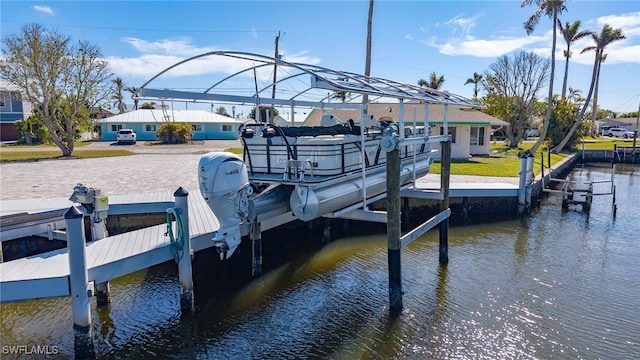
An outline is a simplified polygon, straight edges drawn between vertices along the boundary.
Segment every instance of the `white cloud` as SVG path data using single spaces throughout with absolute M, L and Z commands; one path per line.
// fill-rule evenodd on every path
M 596 21 L 599 25 L 603 26 L 606 24 L 608 24 L 614 28 L 622 28 L 623 30 L 629 28 L 631 29 L 640 27 L 640 12 L 636 12 L 634 13 L 623 14 L 615 15 L 611 15 L 599 17 Z
M 146 40 L 135 38 L 123 38 L 122 41 L 129 44 L 142 54 L 151 54 L 155 53 L 166 54 L 174 56 L 192 56 L 215 50 L 212 48 L 202 48 L 194 45 L 191 37 L 176 37 L 175 38 L 165 39 L 151 42 Z
M 528 45 L 532 44 L 538 41 L 538 38 L 529 37 L 525 38 L 506 38 L 490 40 L 472 40 L 456 42 L 451 42 L 440 44 L 436 44 L 430 45 L 439 49 L 442 54 L 455 56 L 462 55 L 481 57 L 496 57 L 501 56 L 515 50 L 523 49 Z
M 51 7 L 47 6 L 38 5 L 34 5 L 33 8 L 35 10 L 39 12 L 45 13 L 50 15 L 54 15 L 55 12 L 54 11 Z
M 313 57 L 308 55 L 308 51 L 304 51 L 293 54 L 284 54 L 283 57 L 284 60 L 291 63 L 300 63 L 305 64 L 316 65 L 320 63 L 320 59 L 316 57 Z
M 413 34 L 405 34 L 404 39 L 409 40 L 415 40 L 415 38 Z
M 157 74 L 171 66 L 188 58 L 207 53 L 218 49 L 193 46 L 191 38 L 185 37 L 150 42 L 142 39 L 134 38 L 124 38 L 123 41 L 133 46 L 141 55 L 137 57 L 113 57 L 105 59 L 110 63 L 113 72 L 119 75 L 147 79 Z M 219 56 L 204 56 L 178 66 L 164 74 L 164 78 L 213 74 L 232 74 L 247 68 L 247 63 L 229 57 Z M 320 63 L 320 58 L 309 56 L 307 51 L 284 55 L 283 60 L 294 63 L 316 64 Z M 272 68 L 258 70 L 258 78 L 271 76 Z M 246 76 L 252 77 L 253 73 L 248 71 Z M 266 75 L 261 74 L 262 70 L 266 71 Z
M 453 37 L 464 38 L 471 38 L 471 30 L 476 26 L 477 20 L 483 15 L 477 15 L 473 17 L 468 18 L 458 15 L 444 23 L 451 28 L 453 33 Z

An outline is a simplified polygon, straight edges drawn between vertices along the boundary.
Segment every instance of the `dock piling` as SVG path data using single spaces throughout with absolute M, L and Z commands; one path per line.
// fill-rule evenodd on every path
M 252 243 L 252 278 L 258 278 L 262 273 L 262 258 L 261 235 L 261 222 L 253 222 Z
M 192 270 L 191 243 L 189 229 L 189 220 L 188 191 L 181 187 L 174 192 L 175 206 L 181 215 L 183 228 L 181 229 L 182 243 L 182 255 L 178 261 L 178 265 L 180 288 L 180 299 L 181 309 L 183 313 L 188 312 L 193 312 L 195 308 L 193 292 L 193 281 Z M 176 227 L 180 226 L 176 219 Z
M 519 186 L 518 195 L 518 214 L 523 214 L 526 209 L 526 199 L 527 177 L 527 168 L 528 158 L 526 154 L 521 154 L 520 157 Z
M 72 206 L 64 215 L 67 232 L 68 255 L 70 275 L 70 292 L 72 304 L 72 309 L 74 336 L 74 343 L 75 357 L 83 359 L 96 357 L 95 355 L 91 332 L 92 328 L 91 311 L 89 299 L 88 280 L 88 273 L 86 263 L 86 257 L 83 214 L 77 208 Z
M 389 288 L 389 292 L 390 310 L 393 312 L 401 310 L 403 306 L 403 296 L 401 276 L 401 244 L 400 240 L 401 234 L 401 222 L 400 177 L 400 157 L 397 145 L 393 150 L 387 152 L 387 162 L 386 166 L 387 178 L 387 196 L 386 200 L 387 212 L 387 234 L 388 256 Z
M 444 196 L 440 203 L 440 212 L 446 211 L 450 206 L 449 194 L 450 186 L 451 153 L 451 140 L 448 140 L 441 143 L 442 152 L 441 157 L 441 185 Z M 449 259 L 448 256 L 448 236 L 450 219 L 447 216 L 439 225 L 439 263 L 443 265 L 448 264 Z

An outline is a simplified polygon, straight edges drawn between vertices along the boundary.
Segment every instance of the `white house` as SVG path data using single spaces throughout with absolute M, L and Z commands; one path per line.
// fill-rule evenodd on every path
M 153 141 L 157 140 L 156 133 L 162 124 L 166 122 L 186 123 L 191 125 L 193 133 L 193 140 L 214 140 L 237 139 L 239 127 L 247 120 L 236 119 L 218 114 L 200 110 L 174 110 L 141 109 L 105 118 L 95 119 L 95 122 L 100 125 L 101 133 L 101 137 L 103 141 L 115 141 L 118 130 L 124 128 L 131 128 L 136 132 L 138 141 Z

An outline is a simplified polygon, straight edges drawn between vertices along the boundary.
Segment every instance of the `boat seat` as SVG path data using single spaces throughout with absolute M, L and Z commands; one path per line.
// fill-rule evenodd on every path
M 373 115 L 369 114 L 365 114 L 361 117 L 360 122 L 361 126 L 364 128 L 379 127 L 379 125 Z
M 338 125 L 339 123 L 336 117 L 330 114 L 323 114 L 320 121 L 320 126 L 325 126 L 329 127 L 331 126 Z

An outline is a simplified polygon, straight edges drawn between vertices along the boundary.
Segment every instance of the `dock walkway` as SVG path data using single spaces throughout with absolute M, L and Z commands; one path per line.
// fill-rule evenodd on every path
M 173 259 L 169 238 L 165 234 L 167 225 L 163 224 L 104 238 L 100 240 L 86 243 L 86 255 L 89 280 L 97 284 Z M 69 264 L 67 248 L 61 249 L 11 261 L 0 264 L 0 302 L 14 301 L 70 295 L 69 282 Z M 189 192 L 189 231 L 194 252 L 210 247 L 212 234 L 219 227 L 218 222 L 199 192 Z M 172 208 L 173 202 L 160 201 L 155 203 L 156 210 L 164 211 L 169 203 Z M 59 210 L 48 209 L 49 212 L 55 211 L 61 215 L 72 205 L 67 199 L 67 206 Z M 172 194 L 152 194 L 155 198 L 168 199 Z M 15 201 L 3 201 L 3 206 L 15 202 Z M 119 205 L 133 207 L 134 203 Z M 148 201 L 142 204 L 155 204 Z M 62 203 L 62 199 L 58 199 L 57 203 Z

